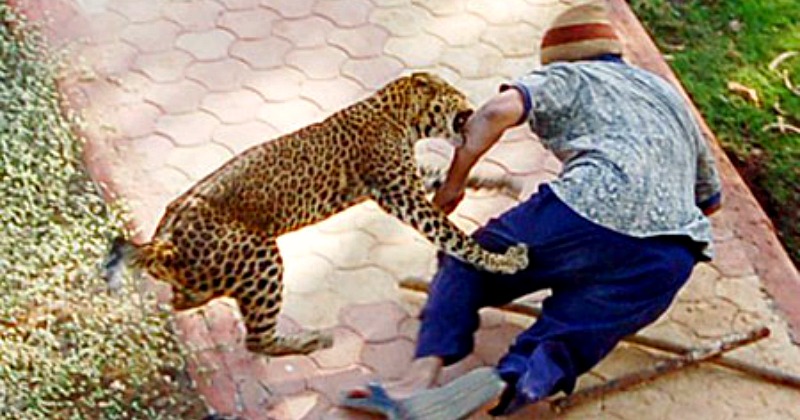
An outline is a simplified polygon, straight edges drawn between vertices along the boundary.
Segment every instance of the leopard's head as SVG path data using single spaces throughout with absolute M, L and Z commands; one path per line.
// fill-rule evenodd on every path
M 473 112 L 473 108 L 467 99 L 465 94 L 441 78 L 430 73 L 418 72 L 402 78 L 386 87 L 393 93 L 388 97 L 396 99 L 393 112 L 399 116 L 399 123 L 410 127 L 415 141 L 420 139 L 437 137 L 446 139 L 456 146 L 463 144 L 463 128 L 468 118 Z

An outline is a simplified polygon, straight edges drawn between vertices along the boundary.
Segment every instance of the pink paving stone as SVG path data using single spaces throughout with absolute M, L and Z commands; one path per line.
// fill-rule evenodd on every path
M 358 387 L 362 386 L 369 381 L 377 377 L 365 367 L 359 365 L 340 370 L 330 371 L 323 372 L 309 379 L 309 388 L 322 394 L 330 401 L 338 401 L 342 392 Z
M 238 10 L 251 9 L 256 7 L 260 4 L 260 0 L 219 0 L 222 5 L 228 10 Z
M 428 26 L 431 22 L 430 16 L 425 9 L 415 6 L 409 7 L 375 7 L 370 12 L 369 21 L 384 28 L 396 37 L 412 37 L 419 34 L 424 27 Z
M 223 13 L 219 21 L 219 26 L 227 29 L 234 33 L 239 39 L 248 40 L 266 38 L 270 36 L 274 21 L 280 17 L 275 12 L 264 9 L 250 10 L 228 11 Z
M 323 79 L 337 77 L 340 73 L 340 69 L 342 65 L 347 58 L 346 54 L 340 50 L 330 47 L 325 47 L 307 50 L 298 50 L 290 52 L 286 57 L 286 63 L 294 67 L 313 79 Z
M 394 58 L 385 56 L 366 59 L 350 59 L 346 61 L 342 67 L 342 73 L 352 78 L 357 81 L 368 90 L 374 90 L 382 86 L 402 73 L 404 66 L 400 61 Z
M 141 164 L 140 168 L 147 171 L 153 171 L 162 166 L 166 163 L 167 157 L 175 146 L 173 142 L 167 137 L 157 134 L 152 134 L 136 139 L 132 139 L 127 142 L 129 151 Z
M 273 26 L 273 34 L 285 39 L 290 42 L 296 47 L 301 48 L 323 47 L 326 43 L 326 34 L 333 30 L 334 26 L 331 22 L 317 16 L 312 16 L 299 20 L 280 20 L 275 22 Z
M 715 243 L 716 251 L 716 255 L 711 264 L 715 267 L 726 277 L 739 277 L 754 274 L 753 266 L 745 250 L 744 241 L 737 239 Z
M 324 369 L 333 369 L 346 367 L 356 363 L 364 345 L 363 338 L 348 328 L 342 327 L 336 327 L 331 331 L 334 341 L 333 347 L 315 352 L 310 355 L 311 359 L 320 367 Z
M 303 74 L 296 70 L 289 68 L 281 68 L 265 71 L 257 71 L 251 72 L 243 83 L 244 86 L 252 89 L 267 101 L 284 101 L 297 98 L 302 84 L 306 78 Z
M 340 312 L 340 323 L 351 328 L 359 334 L 369 343 L 375 343 L 389 340 L 397 336 L 400 322 L 407 317 L 406 312 L 395 302 L 386 302 L 372 303 L 348 306 Z
M 479 330 L 476 335 L 476 343 L 474 353 L 485 365 L 495 365 L 499 360 L 499 358 L 505 354 L 515 338 L 523 330 L 521 327 L 507 323 L 497 328 Z
M 236 380 L 238 387 L 240 402 L 244 409 L 241 413 L 245 418 L 260 418 L 270 406 L 275 399 L 262 384 L 258 380 L 251 378 L 244 378 Z
M 503 57 L 499 51 L 492 47 L 484 44 L 478 44 L 465 47 L 453 48 L 446 48 L 440 58 L 443 65 L 447 66 L 455 71 L 464 78 L 471 79 L 481 79 L 493 76 L 497 69 L 503 61 Z
M 179 36 L 176 41 L 176 45 L 180 48 L 188 52 L 197 59 L 207 61 L 220 59 L 227 56 L 229 46 L 232 44 L 235 38 L 229 32 L 219 29 L 214 29 L 203 32 L 199 32 L 185 33 Z
M 259 378 L 267 385 L 274 394 L 281 396 L 291 395 L 306 389 L 307 381 L 315 375 L 317 371 L 316 367 L 309 357 L 305 356 L 286 356 L 282 357 L 272 358 L 268 360 L 266 372 L 267 376 Z
M 77 19 L 73 21 L 73 24 L 81 25 L 85 25 L 84 29 L 91 37 L 91 43 L 98 44 L 111 43 L 117 41 L 121 33 L 127 26 L 128 22 L 125 18 L 114 12 L 100 12 L 102 13 L 93 14 L 88 21 Z
M 237 412 L 237 394 L 238 390 L 236 384 L 228 374 L 217 373 L 211 376 L 209 381 L 200 381 L 197 386 L 198 393 L 204 397 L 208 406 L 216 412 L 223 414 L 232 414 Z
M 165 52 L 140 55 L 136 58 L 134 66 L 148 77 L 157 82 L 165 83 L 178 81 L 182 79 L 185 67 L 192 61 L 192 57 L 186 52 L 175 50 Z
M 247 122 L 255 118 L 259 107 L 264 101 L 260 96 L 253 92 L 248 90 L 239 90 L 237 91 L 218 93 L 209 93 L 202 101 L 201 108 L 216 116 L 224 123 L 230 124 Z
M 211 134 L 215 127 L 219 126 L 219 121 L 215 118 L 207 113 L 199 111 L 185 114 L 173 115 L 164 115 L 160 117 L 157 123 L 157 131 L 172 140 L 179 146 L 188 146 L 202 144 L 211 140 Z
M 223 359 L 230 373 L 237 381 L 242 378 L 251 378 L 260 380 L 267 384 L 269 376 L 269 362 L 270 358 L 264 355 L 247 351 L 243 346 L 232 351 L 227 351 L 222 353 Z
M 145 95 L 146 100 L 161 108 L 165 113 L 172 114 L 184 113 L 197 110 L 202 99 L 206 94 L 206 89 L 198 83 L 186 80 L 181 80 L 177 82 L 166 84 L 160 84 L 158 88 L 149 90 Z
M 298 18 L 306 16 L 310 14 L 315 0 L 261 0 L 261 5 L 277 12 L 282 16 L 286 18 Z
M 67 106 L 71 109 L 79 113 L 80 113 L 89 107 L 91 103 L 87 92 L 84 88 L 94 85 L 93 81 L 85 84 L 87 86 L 81 86 L 75 83 L 65 83 L 61 89 L 63 95 L 67 102 Z
M 292 318 L 280 312 L 278 316 L 278 321 L 277 330 L 279 334 L 291 334 L 303 331 L 303 327 L 296 321 Z
M 414 354 L 414 346 L 413 342 L 404 338 L 397 338 L 387 342 L 368 344 L 365 346 L 361 354 L 362 363 L 376 372 L 379 377 L 388 380 L 397 379 L 401 378 L 408 369 Z
M 86 27 L 81 27 L 80 23 L 86 24 L 85 17 L 78 13 L 75 3 L 69 0 L 49 0 L 46 6 L 43 3 L 41 8 L 28 5 L 24 5 L 20 7 L 26 15 L 30 21 L 40 22 L 44 24 L 41 31 L 47 40 L 50 47 L 59 47 L 70 41 L 86 35 Z
M 533 35 L 540 33 L 539 30 L 529 25 L 510 25 L 508 26 L 491 26 L 487 28 L 481 37 L 481 40 L 490 44 L 502 52 L 505 59 L 512 57 L 525 58 L 529 57 L 533 54 L 537 44 Z
M 450 0 L 425 0 L 423 1 L 414 1 L 415 4 L 425 9 L 434 16 L 447 16 L 457 14 L 463 11 L 465 2 L 458 2 Z
M 153 21 L 153 22 L 133 24 L 128 26 L 121 34 L 121 38 L 129 43 L 140 51 L 146 53 L 166 51 L 172 48 L 174 42 L 181 28 L 174 23 L 164 20 Z
M 325 414 L 324 412 L 322 419 L 325 420 L 375 420 L 381 417 L 363 412 L 349 409 L 342 407 L 336 406 L 332 406 Z
M 369 25 L 351 29 L 337 29 L 330 32 L 328 36 L 328 41 L 332 44 L 336 45 L 344 49 L 351 58 L 365 58 L 376 57 L 381 55 L 386 41 L 389 35 L 383 28 L 375 25 Z
M 418 337 L 420 325 L 420 320 L 415 316 L 410 316 L 401 321 L 398 330 L 399 336 L 404 337 L 412 341 L 416 341 Z
M 186 31 L 202 31 L 214 28 L 217 20 L 223 9 L 220 5 L 212 0 L 204 0 L 176 1 L 170 0 L 162 3 L 162 12 L 164 16 L 177 24 Z
M 235 59 L 226 59 L 221 61 L 205 63 L 206 62 L 193 63 L 184 71 L 187 77 L 198 82 L 213 92 L 228 91 L 239 88 L 248 71 L 247 65 Z
M 507 24 L 519 21 L 525 18 L 519 14 L 520 7 L 524 0 L 507 0 L 501 3 L 494 0 L 470 0 L 467 4 L 467 10 L 483 18 L 488 22 L 492 24 Z
M 174 318 L 176 324 L 177 330 L 183 342 L 190 347 L 190 352 L 196 352 L 208 349 L 214 346 L 214 343 L 209 335 L 209 330 L 200 311 L 177 312 Z
M 291 132 L 314 122 L 321 120 L 322 112 L 316 104 L 304 99 L 293 100 L 293 101 L 268 103 L 261 106 L 258 115 L 259 120 L 266 122 L 276 128 L 281 135 Z
M 152 105 L 144 103 L 132 103 L 119 105 L 107 111 L 107 123 L 129 138 L 133 138 L 145 136 L 154 132 L 156 121 L 161 113 L 158 108 Z
M 316 402 L 311 408 L 311 409 L 304 418 L 311 419 L 323 419 L 328 411 L 329 411 L 334 407 L 334 403 L 329 400 L 324 398 L 319 394 Z
M 338 26 L 345 27 L 353 27 L 361 25 L 367 22 L 370 9 L 373 7 L 368 0 L 318 0 L 314 6 L 314 12 L 329 19 Z
M 245 331 L 236 306 L 217 301 L 212 303 L 207 306 L 204 312 L 204 319 L 215 342 L 219 345 L 228 346 L 232 348 L 243 348 L 242 344 L 244 340 Z
M 185 172 L 177 169 L 164 166 L 158 168 L 150 171 L 150 177 L 163 191 L 164 199 L 157 202 L 165 206 L 172 199 L 187 189 L 192 183 L 192 181 Z M 155 206 L 158 211 L 157 218 L 161 217 L 163 210 L 160 206 Z M 168 161 L 169 154 L 174 150 L 174 146 L 165 156 L 159 158 Z M 159 220 L 155 218 L 151 220 L 153 224 Z M 148 235 L 147 239 L 151 238 Z
M 231 47 L 230 52 L 231 56 L 239 58 L 255 69 L 268 69 L 284 66 L 284 58 L 288 52 L 292 49 L 292 45 L 285 40 L 272 37 L 267 39 L 257 40 L 240 40 L 235 42 Z
M 132 22 L 145 22 L 154 20 L 159 17 L 159 10 L 150 2 L 146 2 L 139 0 L 112 0 L 107 3 L 108 9 L 113 10 Z
M 122 105 L 141 104 L 143 101 L 142 93 L 137 86 L 143 87 L 142 79 L 147 80 L 144 76 L 133 73 L 125 73 L 123 78 L 128 81 L 125 86 L 118 83 L 109 81 L 108 78 L 97 78 L 80 85 L 73 85 L 73 87 L 79 89 L 84 97 L 72 99 L 82 102 L 81 107 L 85 109 L 89 113 L 107 114 L 105 107 L 110 107 L 116 104 Z M 101 108 L 96 109 L 92 107 Z
M 121 42 L 115 43 L 96 45 L 89 45 L 81 49 L 79 53 L 88 65 L 100 74 L 116 74 L 128 71 L 132 66 L 137 57 L 138 51 L 133 47 Z
M 187 355 L 187 368 L 198 386 L 202 385 L 209 386 L 219 376 L 229 376 L 225 369 L 225 364 L 222 358 L 222 353 L 212 348 L 213 349 L 202 350 L 191 352 Z
M 385 48 L 386 53 L 400 60 L 406 67 L 413 68 L 428 67 L 437 65 L 440 56 L 444 50 L 445 44 L 438 37 L 428 34 L 420 34 L 416 36 L 404 38 L 392 38 L 387 41 Z M 419 48 L 422 44 L 426 48 Z
M 477 43 L 486 27 L 486 22 L 477 16 L 466 14 L 456 16 L 442 17 L 435 18 L 432 24 L 425 28 L 428 32 L 435 35 L 443 40 L 450 46 L 468 46 L 473 47 Z
M 267 418 L 272 419 L 310 419 L 312 414 L 318 412 L 317 407 L 328 405 L 318 393 L 310 392 L 305 392 L 289 396 L 280 400 L 269 408 L 266 414 Z
M 337 110 L 349 105 L 364 97 L 366 93 L 363 88 L 351 80 L 343 78 L 328 80 L 310 80 L 305 82 L 302 87 L 301 96 L 313 101 L 320 106 L 323 110 L 330 111 Z
M 223 146 L 213 143 L 209 143 L 193 147 L 179 147 L 174 149 L 170 154 L 168 161 L 168 165 L 180 169 L 186 173 L 192 180 L 197 181 L 222 165 L 233 156 L 232 152 Z
M 261 121 L 250 121 L 245 123 L 232 125 L 222 125 L 216 128 L 212 135 L 213 141 L 228 147 L 236 153 L 240 153 L 251 147 L 265 142 L 278 136 L 278 131 L 270 125 Z

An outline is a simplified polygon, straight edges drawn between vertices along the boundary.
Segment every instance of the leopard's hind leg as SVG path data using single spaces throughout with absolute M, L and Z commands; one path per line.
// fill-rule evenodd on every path
M 236 266 L 239 281 L 232 293 L 239 305 L 247 329 L 246 346 L 250 351 L 273 356 L 296 354 L 305 354 L 332 346 L 332 338 L 317 331 L 305 331 L 293 334 L 281 335 L 276 332 L 277 318 L 282 302 L 282 283 L 283 267 L 281 257 L 275 240 L 251 231 L 250 241 L 244 238 L 238 243 L 240 259 Z

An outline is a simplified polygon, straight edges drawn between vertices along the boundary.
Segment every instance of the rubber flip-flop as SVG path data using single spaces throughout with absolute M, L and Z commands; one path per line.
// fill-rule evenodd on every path
M 497 398 L 505 387 L 505 383 L 493 368 L 485 367 L 476 369 L 452 381 L 444 386 L 423 391 L 397 402 L 403 420 L 452 420 L 463 419 L 479 410 Z
M 421 391 L 408 398 L 393 400 L 379 384 L 373 383 L 367 385 L 368 393 L 361 391 L 351 391 L 343 396 L 341 405 L 349 408 L 385 416 L 391 420 L 453 420 L 462 419 L 482 408 L 497 397 L 506 385 L 493 368 L 479 368 L 441 387 Z
M 373 382 L 368 384 L 366 390 L 352 390 L 343 394 L 340 400 L 340 405 L 349 408 L 374 414 L 382 415 L 391 420 L 402 420 L 400 409 L 396 401 L 389 397 L 384 388 L 378 383 Z

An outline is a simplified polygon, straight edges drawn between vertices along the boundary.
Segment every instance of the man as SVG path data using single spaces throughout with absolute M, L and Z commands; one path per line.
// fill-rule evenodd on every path
M 543 39 L 541 53 L 543 67 L 500 89 L 500 93 L 481 106 L 465 125 L 465 144 L 456 151 L 446 182 L 435 195 L 434 203 L 449 213 L 461 202 L 468 171 L 507 129 L 525 123 L 564 164 L 558 179 L 543 185 L 531 198 L 493 220 L 473 235 L 485 248 L 500 252 L 512 244 L 525 243 L 529 246 L 530 267 L 512 276 L 483 272 L 450 256 L 440 255 L 440 268 L 430 287 L 429 298 L 424 309 L 415 359 L 405 378 L 389 387 L 387 395 L 375 384 L 367 391 L 354 391 L 344 403 L 358 406 L 383 397 L 385 412 L 420 418 L 456 418 L 490 401 L 501 388 L 499 402 L 490 413 L 502 416 L 561 391 L 572 392 L 578 376 L 595 366 L 623 338 L 654 322 L 667 308 L 690 275 L 696 262 L 711 258 L 711 229 L 707 216 L 720 206 L 720 185 L 714 161 L 696 121 L 680 94 L 662 78 L 621 61 L 622 48 L 601 1 L 571 8 L 557 17 Z M 552 295 L 543 302 L 542 314 L 532 327 L 520 334 L 495 369 L 469 375 L 440 389 L 417 392 L 432 386 L 442 367 L 459 361 L 473 351 L 473 335 L 479 326 L 478 308 L 501 305 L 541 289 L 551 289 Z M 469 394 L 481 382 L 483 392 Z M 429 415 L 416 415 L 424 405 Z

